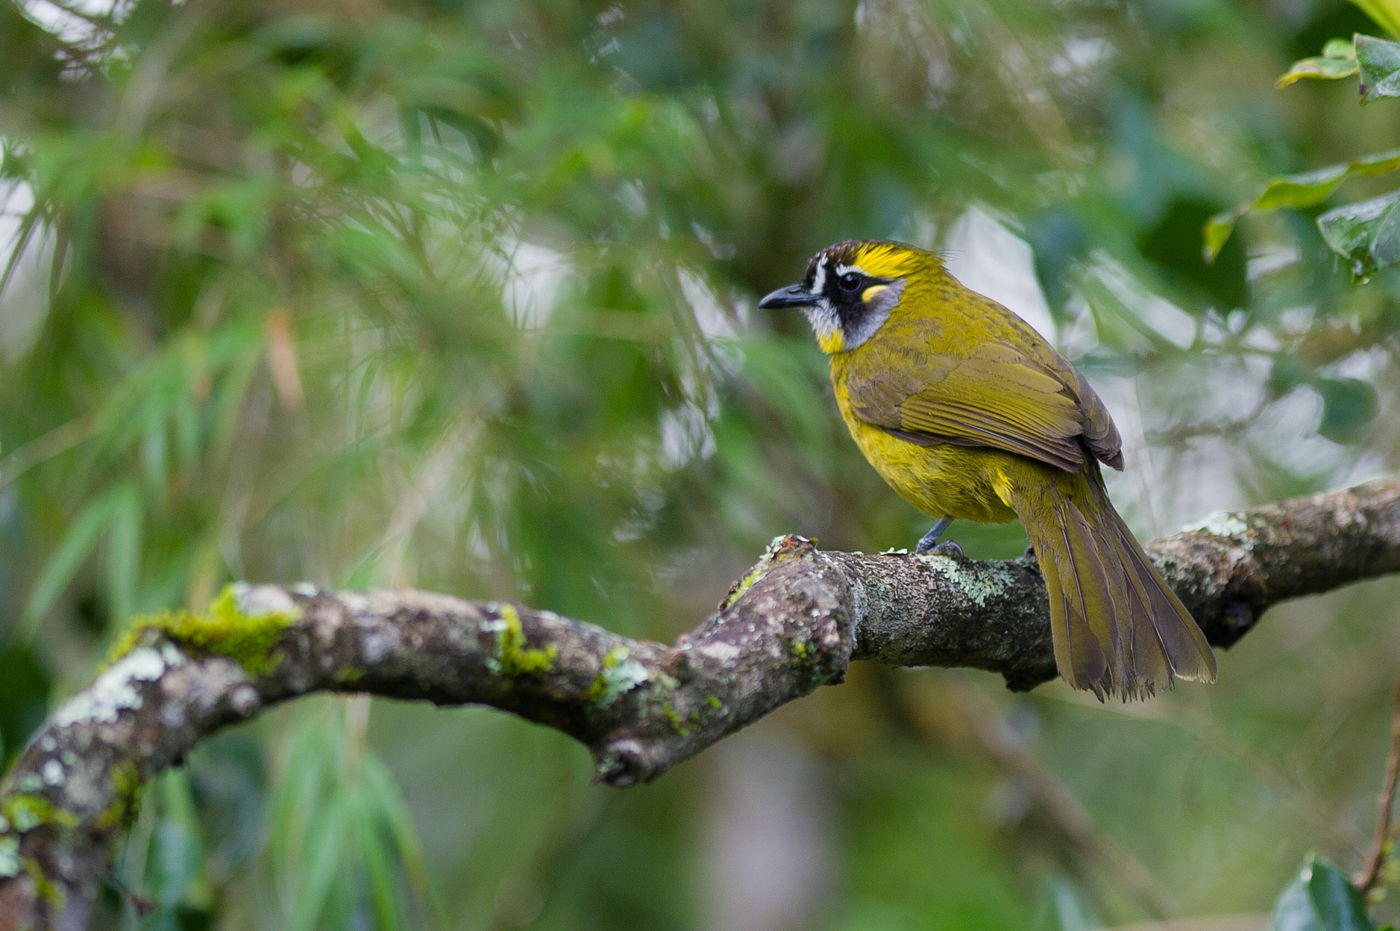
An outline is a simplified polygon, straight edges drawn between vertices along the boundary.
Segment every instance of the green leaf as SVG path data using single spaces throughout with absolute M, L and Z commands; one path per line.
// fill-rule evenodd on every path
M 1335 38 L 1325 43 L 1321 56 L 1302 59 L 1294 63 L 1287 72 L 1275 80 L 1276 87 L 1285 87 L 1303 78 L 1320 79 L 1335 79 L 1344 78 L 1356 73 L 1358 69 L 1354 40 Z
M 1314 206 L 1324 200 L 1350 176 L 1376 176 L 1400 169 L 1400 149 L 1392 149 L 1359 157 L 1350 161 L 1295 174 L 1279 176 L 1269 180 L 1264 189 L 1254 201 L 1215 215 L 1206 222 L 1203 232 L 1206 258 L 1211 261 L 1219 254 L 1239 218 L 1249 211 L 1262 211 L 1286 207 L 1301 208 Z
M 1277 901 L 1272 920 L 1273 931 L 1377 931 L 1376 926 L 1365 913 L 1363 899 L 1344 874 L 1326 860 L 1313 855 L 1306 860 L 1300 873 L 1285 889 Z
M 44 617 L 52 608 L 93 550 L 102 534 L 128 499 L 128 485 L 119 485 L 92 499 L 74 519 L 40 574 L 24 610 L 23 636 L 31 638 Z
M 1392 36 L 1400 40 L 1400 4 L 1393 0 L 1352 0 L 1352 2 L 1386 30 Z
M 205 851 L 187 774 L 184 770 L 172 770 L 165 773 L 154 788 L 160 809 L 160 814 L 151 838 L 151 851 L 147 864 L 145 891 L 164 909 L 171 910 L 192 898 L 201 898 L 201 892 L 195 886 L 203 880 L 205 867 Z
M 1324 44 L 1322 51 L 1323 57 L 1334 59 L 1343 59 L 1355 62 L 1355 38 L 1335 37 Z
M 397 878 L 392 847 L 386 834 L 380 830 L 379 811 L 362 808 L 357 810 L 353 826 L 355 836 L 351 839 L 359 855 L 359 863 L 363 871 L 363 892 L 367 897 L 378 927 L 390 928 L 398 926 L 399 902 Z
M 113 506 L 105 554 L 107 591 L 111 617 L 119 626 L 134 613 L 138 588 L 141 579 L 140 564 L 145 502 L 135 481 L 129 481 L 121 486 Z
M 1400 97 L 1400 43 L 1358 34 L 1355 38 L 1356 55 L 1360 77 L 1361 100 L 1363 104 L 1386 98 Z
M 1360 281 L 1368 278 L 1381 268 L 1400 262 L 1400 192 L 1393 192 L 1383 196 L 1329 211 L 1318 218 L 1318 227 L 1329 247 L 1350 262 L 1353 277 Z
M 1292 175 L 1286 175 L 1271 179 L 1251 208 L 1258 210 L 1274 209 L 1281 206 L 1298 207 L 1313 206 L 1325 199 L 1348 177 L 1353 175 L 1374 176 L 1400 169 L 1400 148 L 1358 157 L 1350 161 Z
M 1322 378 L 1315 381 L 1315 386 L 1322 398 L 1324 406 L 1319 431 L 1323 436 L 1343 444 L 1354 441 L 1360 433 L 1374 418 L 1378 405 L 1375 389 L 1369 382 L 1351 378 Z
M 293 910 L 287 925 L 293 931 L 310 931 L 325 926 L 324 913 L 330 908 L 337 880 L 348 868 L 346 859 L 353 855 L 352 844 L 354 839 L 349 832 L 354 813 L 345 805 L 343 796 L 330 796 L 325 803 L 315 806 L 317 818 L 315 829 L 306 836 L 305 861 L 301 866 Z
M 1288 71 L 1278 77 L 1275 82 L 1275 87 L 1282 88 L 1302 79 L 1334 80 L 1345 78 L 1357 73 L 1358 67 L 1355 59 L 1328 58 L 1324 56 L 1301 59 L 1293 63 Z

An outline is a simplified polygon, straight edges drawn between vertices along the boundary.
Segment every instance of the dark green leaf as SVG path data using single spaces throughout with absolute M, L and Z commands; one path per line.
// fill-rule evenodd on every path
M 1314 370 L 1292 354 L 1280 354 L 1273 360 L 1268 383 L 1274 397 L 1282 397 L 1298 386 L 1308 381 Z
M 176 768 L 162 776 L 154 790 L 159 806 L 158 820 L 151 841 L 151 853 L 147 866 L 147 890 L 163 909 L 175 909 L 193 895 L 198 896 L 190 887 L 200 880 L 204 871 L 204 848 L 186 773 Z
M 1375 389 L 1368 383 L 1359 379 L 1343 378 L 1323 378 L 1314 383 L 1323 400 L 1324 406 L 1319 431 L 1323 435 L 1339 443 L 1355 440 L 1359 431 L 1373 420 L 1378 404 Z
M 1400 261 L 1400 192 L 1394 192 L 1383 196 L 1332 210 L 1318 217 L 1318 227 L 1329 247 L 1349 261 L 1354 279 L 1366 280 L 1379 269 Z
M 73 521 L 47 561 L 34 586 L 24 610 L 26 636 L 32 636 L 41 621 L 50 610 L 91 553 L 101 536 L 127 501 L 129 494 L 128 486 L 123 484 L 91 499 Z
M 1388 40 L 1358 34 L 1355 38 L 1357 60 L 1361 83 L 1360 90 L 1362 104 L 1386 98 L 1400 97 L 1400 43 Z
M 1333 193 L 1349 176 L 1376 176 L 1400 169 L 1400 148 L 1359 157 L 1350 161 L 1295 174 L 1279 176 L 1270 180 L 1253 202 L 1241 205 L 1233 210 L 1219 213 L 1207 220 L 1204 229 L 1205 251 L 1207 258 L 1214 259 L 1230 236 L 1238 219 L 1247 212 L 1270 210 L 1282 207 L 1304 208 L 1317 205 Z
M 1208 294 L 1216 307 L 1231 308 L 1242 306 L 1247 301 L 1246 260 L 1244 237 L 1239 237 L 1211 262 L 1205 261 L 1194 235 L 1209 220 L 1216 205 L 1192 198 L 1179 197 L 1172 200 L 1161 219 L 1139 239 L 1139 251 L 1180 279 L 1188 279 Z
M 4 748 L 8 746 L 18 751 L 43 720 L 45 712 L 45 697 L 52 685 L 51 678 L 35 649 L 23 644 L 11 642 L 0 647 L 0 763 L 4 763 Z
M 1277 901 L 1272 920 L 1273 931 L 1376 931 L 1376 926 L 1366 914 L 1362 898 L 1345 875 L 1327 861 L 1314 855 L 1309 857 L 1299 874 L 1285 889 Z

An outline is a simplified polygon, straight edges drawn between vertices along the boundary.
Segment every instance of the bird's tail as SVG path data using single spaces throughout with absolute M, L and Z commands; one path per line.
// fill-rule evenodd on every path
M 1158 684 L 1170 688 L 1176 678 L 1209 681 L 1216 679 L 1216 662 L 1206 639 L 1178 597 L 1168 587 L 1109 500 L 1097 467 L 1070 476 L 1061 474 L 1046 482 L 1016 483 L 1009 502 L 1020 515 L 1029 535 L 1048 589 L 1056 666 L 1074 688 L 1092 690 L 1101 699 L 1116 693 L 1125 700 L 1150 696 Z

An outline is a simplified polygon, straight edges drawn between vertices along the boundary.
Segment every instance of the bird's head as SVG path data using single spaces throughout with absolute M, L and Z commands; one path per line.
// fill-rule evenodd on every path
M 937 257 L 913 246 L 891 241 L 851 240 L 828 246 L 812 257 L 801 282 L 772 292 L 760 300 L 759 308 L 793 307 L 802 310 L 812 325 L 822 350 L 828 354 L 854 350 L 878 331 L 901 300 L 910 276 L 916 274 L 930 262 L 937 264 Z

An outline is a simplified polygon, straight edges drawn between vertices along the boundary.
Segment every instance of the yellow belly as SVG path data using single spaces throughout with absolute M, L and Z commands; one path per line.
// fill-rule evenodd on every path
M 901 439 L 856 417 L 852 411 L 844 391 L 836 391 L 839 409 L 854 439 L 871 465 L 897 493 L 923 512 L 936 518 L 949 517 L 986 523 L 1000 523 L 1014 520 L 1017 516 L 1008 503 L 1007 490 L 1017 472 L 1035 464 L 1015 455 L 994 450 L 948 444 L 924 446 Z

